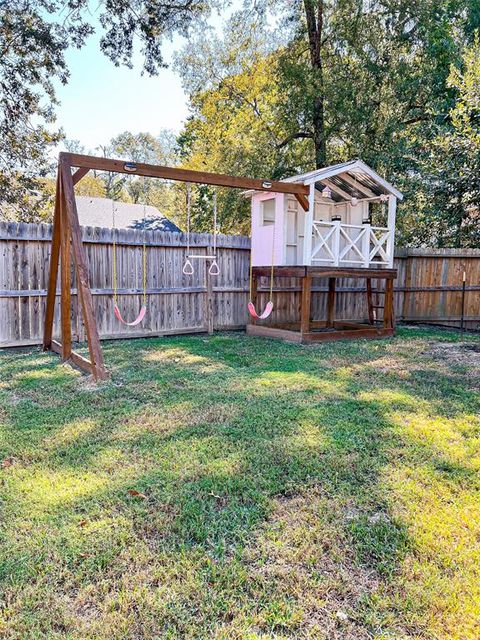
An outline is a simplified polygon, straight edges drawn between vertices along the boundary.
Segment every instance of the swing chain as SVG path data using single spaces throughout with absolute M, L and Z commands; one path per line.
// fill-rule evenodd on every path
M 143 304 L 146 308 L 147 302 L 147 256 L 146 233 L 146 200 L 147 196 L 146 181 L 146 177 L 144 177 L 144 191 L 143 214 L 143 255 L 143 277 L 142 275 L 143 283 L 142 281 L 143 289 L 143 297 L 142 295 Z
M 115 206 L 115 202 L 112 197 L 112 220 L 113 242 L 113 292 L 114 304 L 116 307 L 118 300 L 118 295 L 117 272 L 117 248 L 116 229 Z
M 184 275 L 193 275 L 194 271 L 193 266 L 189 258 L 190 250 L 190 227 L 191 205 L 191 183 L 187 183 L 186 199 L 187 219 L 187 243 L 186 258 L 183 266 L 182 271 Z
M 194 271 L 193 265 L 190 258 L 204 258 L 211 259 L 212 261 L 208 269 L 209 275 L 216 276 L 220 274 L 219 266 L 216 259 L 217 243 L 217 193 L 214 191 L 213 200 L 213 243 L 212 247 L 213 251 L 213 256 L 199 256 L 190 256 L 190 238 L 191 216 L 191 184 L 187 182 L 187 196 L 186 200 L 187 208 L 187 228 L 186 232 L 187 238 L 187 255 L 182 270 L 183 274 L 188 275 L 193 275 Z

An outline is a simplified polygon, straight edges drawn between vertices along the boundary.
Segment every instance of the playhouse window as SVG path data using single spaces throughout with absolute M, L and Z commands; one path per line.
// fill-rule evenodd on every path
M 276 202 L 274 198 L 262 201 L 261 205 L 262 219 L 262 223 L 264 226 L 269 225 L 273 225 L 275 222 L 275 206 Z

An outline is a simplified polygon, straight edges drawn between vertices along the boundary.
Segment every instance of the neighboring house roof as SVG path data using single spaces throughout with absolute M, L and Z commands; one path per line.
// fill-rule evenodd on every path
M 347 200 L 353 197 L 362 198 L 379 196 L 383 194 L 390 194 L 396 196 L 399 200 L 403 199 L 403 194 L 362 161 L 358 159 L 347 162 L 333 165 L 286 178 L 282 182 L 289 182 L 302 183 L 306 185 L 315 184 L 316 188 L 322 190 L 326 185 L 332 189 L 332 198 L 338 201 Z M 244 195 L 252 195 L 255 191 L 248 191 Z
M 107 198 L 76 196 L 76 201 L 80 224 L 84 226 L 111 228 L 113 224 L 113 207 L 115 211 L 115 227 L 124 229 L 153 230 L 180 232 L 179 228 L 162 214 L 156 207 L 148 205 L 139 204 L 132 204 L 114 201 Z

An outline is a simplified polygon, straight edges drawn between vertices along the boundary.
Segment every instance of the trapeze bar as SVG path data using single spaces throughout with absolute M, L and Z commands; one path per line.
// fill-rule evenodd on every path
M 216 259 L 216 255 L 188 255 L 187 257 L 190 259 L 207 259 L 214 260 Z

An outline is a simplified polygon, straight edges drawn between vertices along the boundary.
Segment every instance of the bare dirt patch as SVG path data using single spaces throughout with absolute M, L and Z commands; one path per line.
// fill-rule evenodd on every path
M 436 342 L 431 344 L 426 354 L 451 366 L 463 366 L 469 369 L 469 375 L 480 376 L 480 342 L 456 342 L 450 343 Z

